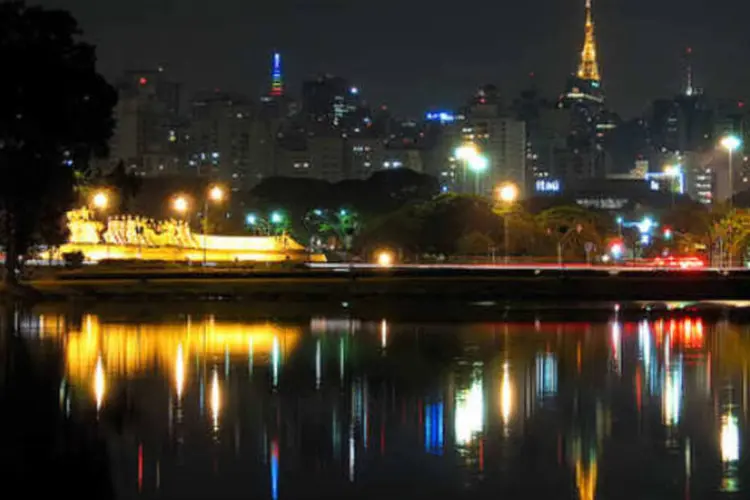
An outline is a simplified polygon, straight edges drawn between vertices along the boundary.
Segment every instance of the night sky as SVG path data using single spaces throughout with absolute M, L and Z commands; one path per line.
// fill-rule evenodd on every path
M 511 98 L 528 82 L 532 71 L 539 87 L 553 97 L 563 89 L 566 75 L 574 71 L 583 36 L 583 0 L 440 0 L 264 0 L 41 0 L 40 5 L 70 9 L 79 20 L 88 40 L 98 44 L 101 69 L 109 78 L 128 68 L 150 68 L 161 64 L 190 90 L 218 88 L 256 94 L 266 86 L 271 52 L 277 48 L 283 54 L 287 84 L 297 93 L 304 78 L 323 71 L 351 78 L 371 104 L 388 103 L 396 113 L 417 117 L 428 107 L 453 107 L 462 103 L 480 83 L 496 83 L 503 94 Z M 682 73 L 681 55 L 687 45 L 693 47 L 696 85 L 716 97 L 744 98 L 750 85 L 750 3 L 746 0 L 594 0 L 599 58 L 605 88 L 612 108 L 627 117 L 639 114 L 653 97 L 673 95 L 681 86 Z

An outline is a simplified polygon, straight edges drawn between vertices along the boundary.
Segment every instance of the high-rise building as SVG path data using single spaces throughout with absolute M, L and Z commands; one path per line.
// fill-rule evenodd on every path
M 480 89 L 470 101 L 468 107 L 459 115 L 461 119 L 455 120 L 446 128 L 444 138 L 450 145 L 453 154 L 455 149 L 468 144 L 474 145 L 477 150 L 487 162 L 486 170 L 478 173 L 471 170 L 470 164 L 455 157 L 450 167 L 441 180 L 444 185 L 452 184 L 453 189 L 467 193 L 477 192 L 482 195 L 492 195 L 494 188 L 501 183 L 511 182 L 517 185 L 523 195 L 528 187 L 526 173 L 526 135 L 524 122 L 518 120 L 513 113 L 505 108 L 495 85 L 487 85 Z
M 319 130 L 327 130 L 331 129 L 340 130 L 344 133 L 362 127 L 368 114 L 360 99 L 360 91 L 356 86 L 352 86 L 346 79 L 330 75 L 323 75 L 314 80 L 309 80 L 303 83 L 301 112 L 303 116 L 310 124 Z
M 190 150 L 189 167 L 195 174 L 218 180 L 232 186 L 233 189 L 239 189 L 246 186 L 253 177 L 254 171 L 262 167 L 251 163 L 251 152 L 253 123 L 257 111 L 251 100 L 239 95 L 222 92 L 204 92 L 196 95 L 191 102 L 191 122 L 189 146 Z
M 178 173 L 184 164 L 184 135 L 185 123 L 180 117 L 180 85 L 168 79 L 163 69 L 154 70 L 129 71 L 122 75 L 116 84 L 119 100 L 114 112 L 116 124 L 110 146 L 110 159 L 112 163 L 123 162 L 130 171 L 142 176 L 151 176 Z

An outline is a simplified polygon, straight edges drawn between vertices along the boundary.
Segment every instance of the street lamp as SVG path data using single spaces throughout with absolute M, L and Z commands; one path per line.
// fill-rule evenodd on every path
M 109 203 L 109 198 L 108 194 L 104 191 L 97 191 L 92 198 L 92 204 L 96 209 L 101 210 L 107 210 Z
M 187 198 L 182 195 L 177 195 L 172 202 L 172 206 L 175 211 L 183 215 L 186 214 L 189 209 L 189 202 Z
M 283 223 L 284 219 L 284 215 L 280 212 L 279 211 L 275 211 L 271 213 L 270 220 L 272 224 L 279 224 Z
M 503 203 L 510 206 L 516 202 L 519 194 L 519 190 L 516 184 L 510 183 L 506 183 L 499 187 L 497 191 L 499 200 Z M 509 237 L 508 212 L 503 216 L 504 234 L 504 259 L 506 266 L 509 262 Z
M 466 163 L 466 168 L 464 171 L 464 185 L 466 180 L 466 169 L 470 170 L 475 173 L 475 194 L 479 195 L 479 175 L 489 168 L 489 161 L 486 156 L 482 155 L 479 151 L 476 145 L 469 143 L 457 148 L 454 153 L 455 158 Z
M 102 189 L 94 194 L 91 200 L 91 203 L 95 209 L 103 214 L 107 209 L 109 205 L 109 196 L 107 192 Z M 109 258 L 110 250 L 109 243 L 106 232 L 108 228 L 108 225 L 105 219 L 105 232 L 103 236 L 105 243 L 107 255 Z
M 209 201 L 219 203 L 223 201 L 225 197 L 225 192 L 219 185 L 215 185 L 209 188 L 206 198 L 204 199 L 203 220 L 203 265 L 206 266 L 207 262 L 207 244 L 208 222 Z
M 489 167 L 489 161 L 487 157 L 483 155 L 479 154 L 469 159 L 468 164 L 469 169 L 473 171 L 475 176 L 475 195 L 480 195 L 480 174 L 484 173 Z
M 723 148 L 727 150 L 728 156 L 728 171 L 730 195 L 729 198 L 729 212 L 731 217 L 733 210 L 734 183 L 733 180 L 733 152 L 740 147 L 742 143 L 741 139 L 734 135 L 727 135 L 721 139 L 720 143 Z M 728 261 L 730 269 L 733 265 L 732 242 L 733 237 L 731 225 L 730 225 L 728 246 L 729 250 Z

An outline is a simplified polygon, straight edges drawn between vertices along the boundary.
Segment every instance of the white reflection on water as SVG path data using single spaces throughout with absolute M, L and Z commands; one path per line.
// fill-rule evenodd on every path
M 720 435 L 720 444 L 722 461 L 726 463 L 738 462 L 740 454 L 740 445 L 738 419 L 731 412 L 722 416 L 722 425 Z
M 663 423 L 669 427 L 673 427 L 678 425 L 680 421 L 683 395 L 683 367 L 682 356 L 680 355 L 674 360 L 669 360 L 665 365 L 662 394 Z
M 212 374 L 212 378 L 210 391 L 210 405 L 212 421 L 212 427 L 214 432 L 217 433 L 219 429 L 219 418 L 221 410 L 221 395 L 217 369 L 214 367 Z
M 475 435 L 483 431 L 484 423 L 484 397 L 481 364 L 478 369 L 474 370 L 470 387 L 459 391 L 456 396 L 455 409 L 455 440 L 458 445 L 465 445 L 471 442 Z
M 175 377 L 176 391 L 178 400 L 181 400 L 183 394 L 185 382 L 185 364 L 184 357 L 183 348 L 182 344 L 179 344 L 177 350 L 176 358 L 175 363 Z
M 95 394 L 96 406 L 97 412 L 101 409 L 106 391 L 105 376 L 102 359 L 100 355 L 97 359 L 95 371 L 94 376 L 94 390 Z

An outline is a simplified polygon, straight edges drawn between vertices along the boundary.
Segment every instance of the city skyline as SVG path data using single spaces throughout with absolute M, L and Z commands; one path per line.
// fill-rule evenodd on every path
M 95 9 L 89 0 L 43 0 L 42 6 L 69 8 L 79 19 L 86 39 L 97 44 L 101 68 L 111 80 L 125 69 L 164 65 L 176 80 L 185 82 L 189 92 L 213 87 L 255 95 L 268 89 L 269 55 L 276 51 L 283 53 L 287 91 L 297 94 L 303 80 L 317 73 L 330 73 L 348 77 L 359 86 L 372 104 L 386 103 L 399 114 L 419 118 L 426 109 L 458 106 L 483 83 L 496 83 L 508 100 L 528 84 L 531 72 L 543 93 L 554 97 L 562 91 L 566 77 L 576 71 L 584 30 L 584 1 L 533 0 L 522 5 L 502 6 L 476 1 L 459 10 L 438 7 L 427 9 L 416 3 L 393 10 L 381 2 L 376 12 L 365 4 L 319 3 L 303 6 L 282 2 L 253 8 L 228 1 L 211 4 L 210 12 L 199 2 L 174 3 L 112 2 L 106 12 Z M 696 3 L 652 6 L 641 0 L 618 6 L 613 0 L 600 0 L 593 5 L 603 85 L 612 109 L 629 118 L 641 112 L 652 98 L 674 95 L 683 87 L 682 55 L 687 45 L 693 48 L 696 85 L 717 97 L 744 98 L 744 82 L 750 81 L 750 70 L 728 65 L 725 60 L 741 60 L 742 40 L 747 39 L 738 20 L 749 7 L 733 0 L 737 8 L 709 9 Z M 369 26 L 383 26 L 370 34 L 357 23 L 366 18 Z M 517 19 L 532 19 L 538 29 L 530 29 Z

